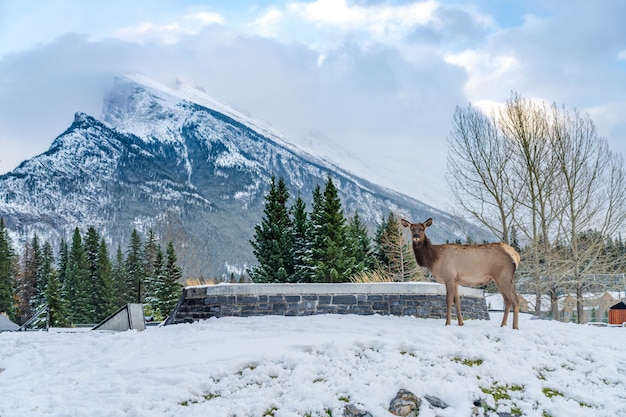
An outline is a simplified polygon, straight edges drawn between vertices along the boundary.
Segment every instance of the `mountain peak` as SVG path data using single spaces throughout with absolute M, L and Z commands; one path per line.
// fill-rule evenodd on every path
M 92 118 L 92 117 L 87 114 L 83 112 L 76 112 L 74 115 L 74 119 L 73 123 L 81 123 L 86 121 Z
M 152 228 L 164 242 L 170 240 L 179 248 L 185 248 L 179 258 L 187 276 L 217 276 L 229 271 L 241 271 L 255 262 L 249 241 L 263 213 L 264 197 L 273 176 L 283 178 L 291 191 L 300 193 L 310 203 L 314 189 L 332 175 L 348 214 L 358 211 L 360 218 L 371 228 L 391 211 L 415 218 L 437 217 L 437 227 L 433 229 L 431 239 L 443 240 L 467 236 L 467 224 L 417 201 L 360 178 L 288 144 L 285 138 L 267 125 L 210 97 L 202 88 L 180 81 L 174 90 L 141 75 L 118 77 L 104 101 L 102 122 L 82 112 L 75 113 L 72 125 L 54 141 L 48 151 L 25 162 L 14 172 L 0 177 L 0 213 L 18 241 L 27 241 L 36 232 L 42 239 L 57 242 L 76 227 L 95 226 L 110 241 L 125 245 L 130 231 L 136 228 L 142 233 Z M 326 148 L 333 148 L 332 141 L 325 139 Z

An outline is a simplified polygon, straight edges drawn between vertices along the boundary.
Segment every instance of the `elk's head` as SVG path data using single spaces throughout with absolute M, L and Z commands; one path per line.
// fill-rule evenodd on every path
M 424 223 L 411 223 L 405 219 L 401 219 L 401 224 L 405 227 L 409 228 L 411 230 L 412 240 L 415 244 L 424 242 L 426 238 L 425 229 L 432 224 L 432 218 L 428 218 Z

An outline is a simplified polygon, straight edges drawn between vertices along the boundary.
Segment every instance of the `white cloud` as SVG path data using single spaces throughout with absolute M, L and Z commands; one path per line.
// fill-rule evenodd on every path
M 179 42 L 183 36 L 196 35 L 205 27 L 212 24 L 221 24 L 225 21 L 222 16 L 216 13 L 202 11 L 185 14 L 181 18 L 170 23 L 157 24 L 152 22 L 144 22 L 138 25 L 118 28 L 112 32 L 111 37 L 130 42 L 143 43 L 151 41 L 157 41 L 166 44 L 173 44 Z
M 249 26 L 253 32 L 261 36 L 266 37 L 277 37 L 280 30 L 280 24 L 283 18 L 283 12 L 276 8 L 272 7 L 264 12 L 259 18 L 252 22 Z
M 224 20 L 222 16 L 218 13 L 204 12 L 194 12 L 196 13 L 191 13 L 186 17 L 193 22 L 194 20 L 200 22 L 203 26 L 211 24 L 223 24 Z
M 445 167 L 445 144 L 455 106 L 471 103 L 487 108 L 504 101 L 511 91 L 583 110 L 590 109 L 604 135 L 626 148 L 626 123 L 624 119 L 626 36 L 621 18 L 626 12 L 626 3 L 603 0 L 596 2 L 575 1 L 573 5 L 521 2 L 511 9 L 487 0 L 468 3 L 425 1 L 376 1 L 326 0 L 283 2 L 262 7 L 243 2 L 218 2 L 210 7 L 172 1 L 139 3 L 130 9 L 126 1 L 84 2 L 66 0 L 61 8 L 37 3 L 7 8 L 0 1 L 0 38 L 7 40 L 0 47 L 0 173 L 12 168 L 19 162 L 17 155 L 10 163 L 6 150 L 27 143 L 21 148 L 41 151 L 70 124 L 75 111 L 85 111 L 97 117 L 102 103 L 103 84 L 113 73 L 138 71 L 167 84 L 181 76 L 205 88 L 208 93 L 247 110 L 253 116 L 267 120 L 296 141 L 314 127 L 365 159 L 374 169 L 389 173 L 412 196 L 419 197 L 421 184 L 409 161 L 424 157 L 408 155 L 402 150 L 428 147 L 427 170 L 431 176 L 442 178 Z M 12 50 L 10 60 L 2 54 Z
M 496 90 L 501 90 L 506 86 L 514 87 L 514 81 L 519 78 L 518 74 L 521 69 L 520 61 L 512 54 L 494 54 L 486 50 L 466 50 L 459 53 L 447 54 L 445 58 L 446 62 L 462 67 L 467 73 L 468 77 L 464 87 L 466 95 L 471 98 L 483 96 Z
M 438 3 L 431 0 L 406 4 L 398 6 L 387 5 L 366 7 L 355 5 L 348 5 L 345 0 L 318 0 L 313 2 L 301 3 L 293 3 L 289 5 L 289 12 L 305 20 L 321 25 L 328 26 L 347 31 L 363 31 L 368 32 L 376 38 L 402 38 L 417 26 L 429 24 L 434 18 L 434 14 L 438 7 Z

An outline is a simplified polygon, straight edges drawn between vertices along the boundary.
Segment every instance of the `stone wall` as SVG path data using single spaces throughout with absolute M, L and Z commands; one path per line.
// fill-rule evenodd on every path
M 342 283 L 340 284 L 227 284 L 186 287 L 174 311 L 166 321 L 165 325 L 189 322 L 216 317 L 240 317 L 270 315 L 298 316 L 322 314 L 396 315 L 400 316 L 407 315 L 423 318 L 445 318 L 446 312 L 445 289 L 444 285 L 433 283 L 376 283 L 368 284 Z M 483 291 L 459 286 L 463 317 L 470 319 L 489 319 L 488 313 Z M 453 306 L 453 316 L 457 312 Z

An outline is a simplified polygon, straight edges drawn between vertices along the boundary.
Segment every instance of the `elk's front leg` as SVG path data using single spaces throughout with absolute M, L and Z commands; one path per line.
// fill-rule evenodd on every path
M 446 308 L 447 306 L 446 315 L 446 321 L 445 325 L 448 326 L 451 324 L 451 312 L 452 306 L 456 296 L 456 284 L 453 282 L 446 282 Z

